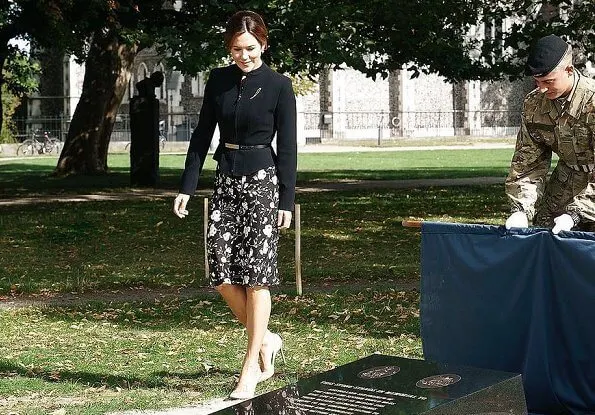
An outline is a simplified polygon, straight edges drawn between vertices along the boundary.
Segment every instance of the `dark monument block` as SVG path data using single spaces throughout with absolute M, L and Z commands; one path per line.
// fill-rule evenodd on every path
M 214 413 L 220 415 L 229 414 L 262 415 L 282 414 L 289 415 L 354 415 L 358 414 L 383 415 L 410 415 L 419 414 L 442 415 L 527 415 L 527 410 L 520 374 L 481 369 L 472 367 L 434 363 L 418 360 L 375 354 L 297 382 L 282 388 L 239 403 Z
M 156 98 L 148 97 L 132 97 L 130 104 L 131 140 L 130 151 L 130 173 L 131 185 L 146 186 L 154 186 L 157 184 L 159 172 L 159 128 L 158 124 L 159 114 L 159 104 Z
M 155 95 L 155 89 L 163 83 L 163 73 L 155 72 L 151 76 L 140 81 L 136 85 L 139 95 L 132 97 L 130 103 L 130 125 L 131 133 L 130 156 L 130 171 L 131 185 L 146 186 L 156 186 L 159 175 L 159 102 Z

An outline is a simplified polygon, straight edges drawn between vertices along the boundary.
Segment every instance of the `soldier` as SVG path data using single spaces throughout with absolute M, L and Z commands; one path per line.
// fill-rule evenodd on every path
M 572 47 L 558 36 L 550 35 L 538 40 L 531 50 L 527 61 L 526 74 L 533 76 L 537 87 L 525 97 L 521 125 L 505 188 L 512 205 L 512 213 L 506 221 L 505 228 L 528 227 L 529 221 L 535 226 L 552 228 L 554 234 L 574 228 L 585 231 L 595 231 L 595 162 L 594 155 L 595 133 L 595 81 L 582 75 L 572 65 Z M 558 154 L 559 160 L 549 179 L 547 175 L 551 164 L 552 152 Z

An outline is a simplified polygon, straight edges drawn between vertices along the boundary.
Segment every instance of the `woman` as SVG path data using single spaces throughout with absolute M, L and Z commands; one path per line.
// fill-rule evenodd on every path
M 294 202 L 297 160 L 296 147 L 296 113 L 295 98 L 290 79 L 275 72 L 262 61 L 262 55 L 268 45 L 268 31 L 261 17 L 256 12 L 242 11 L 233 15 L 227 23 L 224 35 L 225 44 L 235 64 L 211 71 L 206 87 L 198 124 L 192 135 L 186 159 L 181 188 L 174 202 L 174 214 L 183 219 L 188 213 L 186 207 L 190 197 L 195 191 L 200 173 L 217 123 L 220 131 L 220 143 L 213 157 L 218 162 L 213 195 L 210 202 L 207 244 L 210 283 L 219 291 L 235 316 L 247 329 L 248 344 L 238 382 L 230 397 L 236 399 L 247 399 L 253 397 L 257 383 L 271 377 L 274 373 L 275 358 L 282 346 L 281 337 L 267 330 L 271 307 L 269 287 L 279 284 L 277 260 L 278 229 L 290 227 Z M 270 147 L 275 134 L 277 138 L 277 152 Z

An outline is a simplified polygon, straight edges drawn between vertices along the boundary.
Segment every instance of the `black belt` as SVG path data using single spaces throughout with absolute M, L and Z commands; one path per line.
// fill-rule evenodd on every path
M 267 144 L 249 145 L 244 145 L 229 143 L 223 143 L 224 147 L 229 149 L 236 150 L 240 150 L 261 149 L 268 148 L 271 146 Z

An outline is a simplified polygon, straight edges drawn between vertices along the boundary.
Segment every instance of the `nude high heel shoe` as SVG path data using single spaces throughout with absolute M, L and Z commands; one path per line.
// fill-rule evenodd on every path
M 285 364 L 285 359 L 282 347 L 283 347 L 283 341 L 279 335 L 271 332 L 270 339 L 267 345 L 267 352 L 260 355 L 264 364 L 269 364 L 268 368 L 262 371 L 259 381 L 264 381 L 270 378 L 274 375 L 275 371 L 274 365 L 277 354 L 280 352 L 282 359 Z
M 230 399 L 244 400 L 253 398 L 255 394 L 256 387 L 262 375 L 260 368 L 256 367 L 249 371 L 249 374 L 242 377 L 243 383 L 238 382 L 235 389 L 228 395 Z

